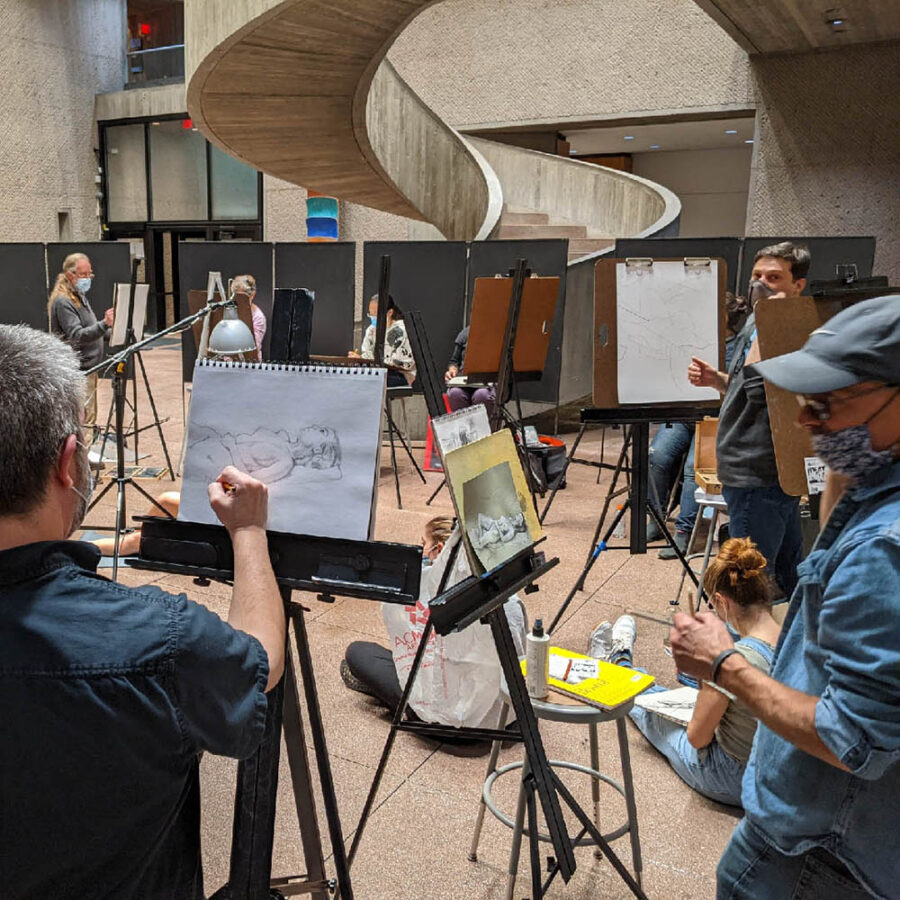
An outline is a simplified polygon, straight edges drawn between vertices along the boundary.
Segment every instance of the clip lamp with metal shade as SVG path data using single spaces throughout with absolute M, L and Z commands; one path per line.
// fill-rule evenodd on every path
M 255 360 L 257 351 L 254 335 L 245 323 L 239 318 L 236 303 L 232 302 L 224 307 L 222 320 L 217 324 L 210 334 L 208 348 L 210 353 L 216 356 L 235 356 L 247 353 L 252 354 Z

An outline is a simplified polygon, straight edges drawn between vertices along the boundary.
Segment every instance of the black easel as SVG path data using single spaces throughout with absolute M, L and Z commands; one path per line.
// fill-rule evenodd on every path
M 463 735 L 478 740 L 520 740 L 524 745 L 529 767 L 523 781 L 526 797 L 531 866 L 532 900 L 543 897 L 557 873 L 568 883 L 576 868 L 573 849 L 585 834 L 590 834 L 597 846 L 636 897 L 647 900 L 643 890 L 612 849 L 595 824 L 579 805 L 552 768 L 546 756 L 531 702 L 528 696 L 503 604 L 512 594 L 521 589 L 527 592 L 538 589 L 533 582 L 558 563 L 558 558 L 546 561 L 543 553 L 535 553 L 533 547 L 527 548 L 500 566 L 481 576 L 472 576 L 446 590 L 446 581 L 461 543 L 461 537 L 450 555 L 441 585 L 442 593 L 431 601 L 429 616 L 371 786 L 349 853 L 349 860 L 352 864 L 375 800 L 397 733 L 406 731 L 439 740 L 443 737 Z M 454 728 L 438 724 L 403 720 L 410 694 L 432 632 L 443 635 L 462 630 L 479 620 L 490 626 L 519 731 L 479 728 Z M 548 861 L 548 877 L 542 884 L 537 807 L 539 800 L 554 851 L 554 858 Z M 582 830 L 574 839 L 569 836 L 562 813 L 561 799 L 580 822 Z
M 137 379 L 134 363 L 126 367 L 124 375 L 126 381 L 125 396 L 125 404 L 131 408 L 132 416 L 132 426 L 122 435 L 122 447 L 126 438 L 134 437 L 134 465 L 139 465 L 139 436 L 141 432 L 154 428 L 157 430 L 171 481 L 175 481 L 175 473 L 171 463 L 167 446 L 161 426 L 164 420 L 160 420 L 141 353 L 139 351 L 132 354 L 140 370 L 154 420 L 141 429 L 138 420 Z M 133 324 L 133 313 L 140 259 L 136 257 L 132 261 L 132 266 L 127 311 L 125 349 L 131 347 L 136 341 Z M 115 390 L 111 399 L 99 455 L 102 463 L 104 457 L 109 435 L 109 428 L 113 417 L 116 404 Z M 132 379 L 133 395 L 130 404 L 127 398 L 127 379 Z M 117 454 L 122 451 L 117 438 L 116 442 Z M 119 420 L 116 416 L 116 427 L 118 436 Z
M 582 409 L 581 414 L 582 423 L 620 424 L 627 427 L 623 445 L 585 565 L 575 584 L 555 615 L 548 629 L 548 634 L 553 632 L 577 592 L 583 589 L 588 574 L 602 551 L 628 549 L 631 554 L 644 554 L 647 550 L 647 514 L 651 515 L 688 576 L 697 588 L 699 605 L 705 596 L 703 588 L 685 556 L 666 527 L 663 517 L 656 505 L 648 502 L 650 424 L 660 422 L 695 422 L 705 414 L 705 410 L 688 407 L 623 407 L 615 409 Z M 608 541 L 626 512 L 630 510 L 630 537 L 628 547 L 608 547 Z M 626 492 L 627 496 L 604 534 L 603 527 L 612 500 Z M 621 489 L 617 487 L 618 478 L 625 471 L 624 460 L 628 448 L 631 454 L 631 466 L 627 486 Z
M 418 598 L 422 548 L 404 545 L 268 533 L 270 554 L 290 625 L 283 680 L 268 696 L 264 739 L 255 754 L 239 763 L 228 882 L 211 896 L 210 900 L 268 900 L 272 897 L 308 893 L 316 900 L 326 900 L 335 887 L 346 900 L 354 897 L 327 747 L 302 605 L 290 600 L 293 589 L 315 592 L 319 600 L 331 602 L 337 594 L 408 605 Z M 221 581 L 233 581 L 233 551 L 224 527 L 142 518 L 141 558 L 129 562 L 133 567 Z M 282 731 L 285 739 L 307 873 L 288 877 L 273 877 L 271 871 L 280 751 Z M 298 685 L 290 651 L 291 630 L 294 638 L 335 869 L 335 879 L 327 879 L 303 727 Z
M 385 412 L 388 428 L 392 468 L 394 476 L 398 508 L 402 510 L 402 503 L 396 454 L 395 437 L 399 441 L 412 463 L 422 482 L 428 483 L 413 455 L 411 448 L 394 421 L 391 410 L 391 399 L 412 396 L 413 392 L 411 386 L 405 387 L 387 387 L 385 399 Z M 376 318 L 375 346 L 373 353 L 376 365 L 384 366 L 383 349 L 385 339 L 387 308 L 390 297 L 389 288 L 391 259 L 390 255 L 382 255 L 380 265 L 378 296 L 378 310 Z

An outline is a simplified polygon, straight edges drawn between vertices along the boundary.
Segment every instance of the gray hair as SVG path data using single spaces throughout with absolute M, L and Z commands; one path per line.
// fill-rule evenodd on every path
M 256 280 L 251 274 L 236 275 L 232 280 L 231 287 L 233 293 L 243 293 L 249 295 L 255 292 L 256 288 Z
M 70 434 L 80 435 L 85 395 L 85 378 L 79 367 L 79 360 L 73 349 L 55 336 L 21 325 L 0 325 L 0 467 L 0 516 L 25 515 L 35 508 L 44 497 L 50 472 L 58 457 L 61 443 Z

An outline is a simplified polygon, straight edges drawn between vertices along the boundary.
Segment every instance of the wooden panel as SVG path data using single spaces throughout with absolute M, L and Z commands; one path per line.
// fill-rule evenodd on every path
M 799 407 L 794 394 L 765 381 L 767 404 L 780 485 L 787 494 L 799 496 L 807 493 L 804 457 L 814 456 L 808 432 L 797 424 Z M 758 301 L 754 309 L 757 327 L 761 359 L 767 359 L 800 349 L 811 332 L 822 323 L 823 317 L 814 300 L 809 297 L 775 299 L 767 298 Z

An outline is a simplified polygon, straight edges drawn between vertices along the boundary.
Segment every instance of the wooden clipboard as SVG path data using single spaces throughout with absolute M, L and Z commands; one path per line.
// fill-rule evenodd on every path
M 593 351 L 593 406 L 599 409 L 615 409 L 624 406 L 618 401 L 617 285 L 616 266 L 620 263 L 627 263 L 626 259 L 603 259 L 595 265 Z M 725 297 L 727 286 L 727 267 L 723 258 L 710 258 L 718 263 L 719 356 L 718 369 L 725 370 Z M 625 404 L 625 408 L 665 406 L 682 406 L 688 408 L 717 409 L 721 401 L 716 398 L 711 400 L 637 404 Z M 686 262 L 685 258 L 658 258 L 649 262 Z M 690 357 L 684 360 L 685 370 L 690 364 Z
M 235 293 L 234 298 L 237 303 L 238 316 L 247 326 L 254 335 L 250 300 L 249 295 L 241 293 Z M 192 314 L 200 311 L 207 304 L 207 290 L 188 290 L 188 301 L 189 309 Z M 215 309 L 209 316 L 209 335 L 223 317 L 223 309 Z M 196 349 L 200 347 L 203 325 L 203 320 L 201 319 L 192 324 Z M 221 301 L 221 295 L 216 291 L 214 301 Z
M 475 280 L 470 321 L 470 330 L 464 364 L 464 372 L 468 380 L 490 382 L 495 381 L 498 372 L 512 293 L 513 279 L 508 277 L 498 278 L 482 277 Z M 547 277 L 531 277 L 525 278 L 513 356 L 513 368 L 517 376 L 523 375 L 540 377 L 543 372 L 549 347 L 559 288 L 559 276 Z
M 815 455 L 808 432 L 797 424 L 799 409 L 795 394 L 766 381 L 765 386 L 767 405 L 780 485 L 784 492 L 794 497 L 809 493 L 804 458 Z M 832 309 L 828 306 L 821 306 L 811 297 L 802 296 L 782 299 L 763 298 L 757 302 L 754 309 L 761 359 L 767 359 L 795 351 L 802 347 L 810 333 L 826 321 Z

